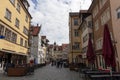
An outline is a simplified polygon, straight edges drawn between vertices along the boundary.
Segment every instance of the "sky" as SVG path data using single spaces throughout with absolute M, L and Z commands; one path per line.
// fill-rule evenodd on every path
M 50 42 L 48 43 L 53 44 L 55 41 L 59 46 L 60 44 L 69 43 L 69 24 L 68 26 L 69 19 L 68 21 L 69 16 L 69 12 L 79 12 L 79 10 L 84 10 L 88 9 L 91 3 L 91 0 L 28 0 L 28 1 L 30 5 L 29 11 L 32 17 L 31 25 L 32 23 L 32 25 L 36 25 L 38 24 L 42 26 L 40 33 L 40 35 L 45 35 Z

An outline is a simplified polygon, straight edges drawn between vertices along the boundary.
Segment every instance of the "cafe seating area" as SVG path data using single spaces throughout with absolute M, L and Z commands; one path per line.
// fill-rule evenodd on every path
M 17 67 L 15 68 L 8 68 L 8 70 L 7 75 L 10 76 L 23 76 L 27 74 L 27 68 L 23 67 Z
M 12 76 L 16 77 L 28 75 L 34 73 L 34 69 L 37 69 L 46 65 L 47 64 L 42 64 L 34 65 L 31 67 L 30 68 L 29 64 L 18 64 L 14 65 L 10 63 L 6 65 L 8 66 L 5 67 L 4 73 L 5 72 L 7 76 L 11 76 L 14 77 Z
M 111 72 L 107 70 L 103 70 L 95 69 L 84 68 L 83 70 L 82 68 L 79 72 L 80 75 L 79 76 L 84 80 L 120 80 L 120 72 L 111 71 L 113 72 Z

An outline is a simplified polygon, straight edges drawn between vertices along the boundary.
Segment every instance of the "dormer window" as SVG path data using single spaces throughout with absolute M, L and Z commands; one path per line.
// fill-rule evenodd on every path
M 27 1 L 23 1 L 23 3 L 26 8 L 27 9 L 28 9 L 29 5 Z
M 120 8 L 118 8 L 117 11 L 117 18 L 120 19 Z

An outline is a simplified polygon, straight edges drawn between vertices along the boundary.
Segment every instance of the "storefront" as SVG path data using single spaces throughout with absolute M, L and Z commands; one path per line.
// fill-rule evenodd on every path
M 10 51 L 4 50 L 0 50 L 0 68 L 3 69 L 5 64 L 8 63 L 12 63 L 16 65 L 17 66 L 18 65 L 22 65 L 27 64 L 27 55 L 17 53 Z

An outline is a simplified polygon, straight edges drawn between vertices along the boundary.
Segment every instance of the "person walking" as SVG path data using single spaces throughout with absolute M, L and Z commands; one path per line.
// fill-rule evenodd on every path
M 63 63 L 62 58 L 60 61 L 60 66 L 62 69 Z
M 57 68 L 59 68 L 60 64 L 60 60 L 57 60 Z

